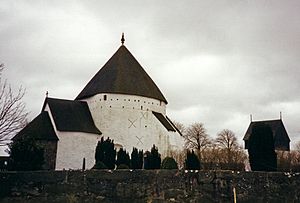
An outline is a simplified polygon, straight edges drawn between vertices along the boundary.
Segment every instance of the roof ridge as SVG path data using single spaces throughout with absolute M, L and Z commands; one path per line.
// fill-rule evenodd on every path
M 88 104 L 87 103 L 86 101 L 79 100 L 75 100 L 63 99 L 51 97 L 46 97 L 43 104 L 41 112 L 43 112 L 45 108 L 47 101 L 51 100 L 54 101 L 56 100 L 57 101 L 71 102 L 78 103 L 84 103 Z
M 46 99 L 55 100 L 65 101 L 72 102 L 82 102 L 86 103 L 86 101 L 78 100 L 64 99 L 51 97 L 47 97 Z
M 269 120 L 263 120 L 251 121 L 251 123 L 259 122 L 263 122 L 274 121 L 282 121 L 282 119 L 271 119 Z

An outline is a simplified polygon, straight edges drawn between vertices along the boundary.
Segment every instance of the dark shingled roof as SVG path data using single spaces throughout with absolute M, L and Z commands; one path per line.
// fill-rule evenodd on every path
M 272 130 L 273 134 L 274 141 L 274 145 L 276 150 L 288 150 L 289 152 L 290 148 L 289 143 L 290 143 L 290 139 L 285 128 L 283 123 L 281 119 L 277 120 L 271 120 L 259 121 L 251 122 L 247 130 L 243 139 L 245 142 L 245 146 L 246 150 L 248 147 L 247 143 L 249 139 L 252 132 L 252 128 L 255 123 L 264 123 L 270 126 Z
M 37 140 L 45 140 L 49 141 L 54 140 L 54 141 L 59 139 L 58 138 L 52 125 L 48 112 L 41 112 L 37 117 L 33 119 L 30 123 L 19 132 L 13 139 L 14 140 L 18 139 L 24 136 L 28 136 Z
M 99 130 L 95 125 L 87 103 L 83 101 L 78 101 L 58 99 L 50 98 L 46 98 L 43 108 L 44 109 L 47 103 L 48 103 L 52 115 L 56 126 L 57 130 L 61 131 L 80 132 L 92 133 L 99 134 L 103 134 Z
M 176 130 L 172 125 L 163 114 L 156 112 L 152 111 L 152 112 L 154 115 L 162 124 L 168 131 L 171 131 L 176 132 Z
M 167 101 L 159 89 L 150 77 L 134 57 L 123 44 L 117 51 L 109 60 L 96 74 L 89 82 L 76 98 L 78 100 L 93 96 L 99 93 L 117 93 L 122 94 L 137 95 L 157 99 L 166 103 Z

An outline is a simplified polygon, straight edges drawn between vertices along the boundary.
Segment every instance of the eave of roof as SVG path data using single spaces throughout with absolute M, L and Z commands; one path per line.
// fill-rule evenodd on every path
M 24 136 L 28 136 L 37 140 L 45 140 L 52 141 L 50 140 L 57 141 L 58 139 L 50 119 L 48 112 L 42 112 L 28 124 L 12 139 L 14 140 L 18 139 Z
M 87 103 L 83 101 L 77 101 L 52 98 L 46 98 L 43 107 L 42 111 L 44 111 L 46 104 L 48 104 L 57 130 L 61 131 L 76 132 L 83 132 L 97 134 L 102 134 L 98 128 L 95 125 Z
M 135 95 L 147 97 L 157 99 L 166 103 L 167 101 L 159 89 L 151 78 L 142 67 L 126 47 L 123 44 L 116 52 L 108 61 L 95 75 L 88 83 L 76 98 L 78 100 L 90 97 L 100 93 L 115 93 L 122 94 Z
M 163 114 L 156 112 L 152 111 L 152 112 L 154 115 L 161 123 L 168 131 L 171 131 L 176 132 L 176 130 L 172 125 Z

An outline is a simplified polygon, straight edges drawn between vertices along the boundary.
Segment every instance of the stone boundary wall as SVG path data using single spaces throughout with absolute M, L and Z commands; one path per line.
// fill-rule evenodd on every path
M 237 202 L 253 202 L 257 203 L 268 202 L 300 202 L 300 173 L 258 172 L 211 171 L 158 170 L 118 170 L 114 171 L 108 170 L 91 170 L 86 172 L 78 171 L 48 171 L 26 172 L 0 172 L 0 203 L 6 203 L 10 202 L 19 203 L 28 202 L 33 203 L 62 202 L 71 203 L 86 202 L 90 203 L 97 202 L 233 202 L 233 187 L 236 191 Z

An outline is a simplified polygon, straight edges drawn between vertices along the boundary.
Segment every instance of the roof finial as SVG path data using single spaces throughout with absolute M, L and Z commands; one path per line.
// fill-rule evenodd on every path
M 252 114 L 250 114 L 250 122 L 252 122 Z
M 46 92 L 46 98 L 48 98 L 48 94 L 49 94 L 47 90 Z
M 125 33 L 122 33 L 122 35 L 121 42 L 123 46 L 125 41 L 124 34 Z
M 282 112 L 280 110 L 280 120 L 282 120 Z

